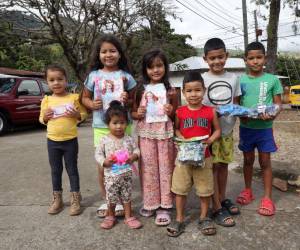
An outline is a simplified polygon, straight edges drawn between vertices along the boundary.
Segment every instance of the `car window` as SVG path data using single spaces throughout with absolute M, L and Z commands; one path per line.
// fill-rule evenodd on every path
M 300 89 L 292 89 L 291 92 L 293 94 L 300 94 Z
M 42 87 L 43 90 L 46 95 L 50 95 L 52 93 L 47 83 L 43 81 L 41 81 Z
M 19 86 L 18 88 L 18 92 L 23 91 L 28 91 L 28 95 L 33 96 L 37 96 L 41 95 L 41 91 L 37 82 L 38 81 L 32 80 L 23 80 Z
M 14 78 L 0 78 L 0 93 L 9 93 L 15 85 L 16 83 L 16 79 Z

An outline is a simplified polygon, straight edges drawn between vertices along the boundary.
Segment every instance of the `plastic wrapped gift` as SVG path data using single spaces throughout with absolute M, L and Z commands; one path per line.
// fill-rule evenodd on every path
M 253 108 L 247 108 L 239 105 L 233 104 L 229 104 L 227 105 L 217 106 L 216 111 L 222 116 L 237 116 L 241 117 L 258 118 L 260 114 L 261 115 L 264 114 L 272 116 L 276 116 L 280 110 L 280 106 L 276 104 L 268 105 L 258 105 L 257 107 Z
M 178 150 L 177 159 L 180 163 L 191 166 L 200 167 L 202 167 L 205 159 L 205 152 L 206 146 L 207 145 L 203 144 L 203 139 L 207 138 L 209 136 L 204 136 L 206 137 L 198 137 L 188 140 L 181 139 L 177 138 L 175 138 L 175 140 L 178 146 Z

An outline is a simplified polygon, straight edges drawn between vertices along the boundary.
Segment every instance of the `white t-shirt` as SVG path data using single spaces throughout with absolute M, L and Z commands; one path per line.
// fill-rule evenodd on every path
M 215 75 L 209 72 L 205 72 L 202 76 L 203 77 L 206 90 L 203 101 L 204 105 L 216 107 L 220 105 L 232 104 L 234 97 L 241 96 L 241 91 L 239 82 L 239 78 L 235 74 L 227 72 L 221 75 Z M 231 133 L 235 124 L 236 118 L 232 116 L 227 117 L 223 116 L 219 120 L 222 131 L 222 135 L 227 135 Z

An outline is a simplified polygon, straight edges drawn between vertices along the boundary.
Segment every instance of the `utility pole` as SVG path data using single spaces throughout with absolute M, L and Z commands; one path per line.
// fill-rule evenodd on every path
M 247 15 L 247 11 L 246 0 L 242 0 L 242 4 L 243 18 L 243 24 L 244 40 L 244 48 L 246 51 L 246 48 L 248 44 L 248 28 Z
M 255 28 L 256 42 L 258 42 L 258 36 L 259 36 L 258 32 L 258 28 L 257 15 L 256 10 L 254 10 L 254 18 Z

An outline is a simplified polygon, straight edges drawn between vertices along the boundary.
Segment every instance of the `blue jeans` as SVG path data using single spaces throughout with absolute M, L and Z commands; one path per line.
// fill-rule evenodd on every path
M 70 184 L 71 188 L 70 192 L 76 192 L 80 191 L 79 174 L 77 165 L 78 151 L 78 142 L 76 138 L 70 140 L 64 141 L 55 141 L 48 139 L 47 140 L 48 151 L 49 161 L 51 167 L 51 171 L 53 191 L 62 191 L 62 183 L 63 163 L 63 159 L 64 159 L 66 170 L 69 177 Z

